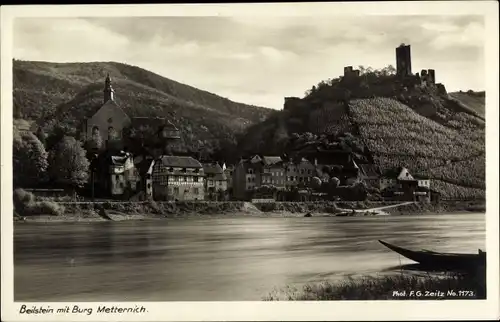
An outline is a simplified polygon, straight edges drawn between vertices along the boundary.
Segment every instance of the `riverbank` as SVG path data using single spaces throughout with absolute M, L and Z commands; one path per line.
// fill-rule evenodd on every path
M 44 206 L 26 207 L 14 216 L 15 220 L 48 222 L 49 221 L 95 221 L 150 220 L 156 220 L 168 218 L 231 217 L 246 217 L 250 216 L 265 217 L 304 217 L 307 213 L 311 216 L 366 216 L 389 215 L 410 215 L 432 213 L 461 212 L 484 212 L 484 203 L 463 201 L 443 202 L 437 205 L 433 204 L 425 204 L 382 202 L 333 202 L 329 201 L 311 202 L 288 202 L 254 203 L 239 201 L 227 201 L 221 202 L 209 201 L 187 202 L 102 202 L 94 204 L 89 202 L 69 203 L 57 203 L 44 200 L 40 204 Z
M 486 285 L 485 274 L 470 274 L 448 273 L 440 276 L 430 275 L 421 276 L 406 274 L 400 274 L 392 276 L 367 276 L 360 278 L 352 278 L 339 282 L 324 281 L 319 283 L 306 284 L 302 288 L 290 287 L 274 290 L 264 297 L 264 301 L 306 301 L 335 300 L 422 300 L 463 299 L 486 299 Z

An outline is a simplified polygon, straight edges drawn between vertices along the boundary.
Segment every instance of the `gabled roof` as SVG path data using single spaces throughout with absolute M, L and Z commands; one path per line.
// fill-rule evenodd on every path
M 398 180 L 414 180 L 413 176 L 410 174 L 409 170 L 403 167 L 400 172 L 398 176 Z
M 360 164 L 359 167 L 361 170 L 362 175 L 366 177 L 379 177 L 380 175 L 379 171 L 377 166 L 373 164 Z
M 203 168 L 202 164 L 197 160 L 191 157 L 183 156 L 161 156 L 159 160 L 163 165 L 171 167 L 192 168 Z
M 265 165 L 275 165 L 283 162 L 283 159 L 279 156 L 263 156 L 262 160 Z
M 171 130 L 178 130 L 177 128 L 171 121 L 164 118 L 156 117 L 132 117 L 131 120 L 131 126 L 135 128 L 146 127 L 154 128 L 156 129 L 165 128 Z
M 203 167 L 205 175 L 212 175 L 216 181 L 217 180 L 223 181 L 227 179 L 226 175 L 218 163 L 211 163 L 209 164 L 203 164 Z
M 108 101 L 102 104 L 94 105 L 91 107 L 86 115 L 86 119 L 89 119 L 93 117 L 99 110 L 105 106 L 113 105 L 122 111 L 128 118 L 128 116 L 123 109 L 119 107 L 117 103 L 113 100 L 108 100 Z
M 127 160 L 132 157 L 131 154 L 127 153 L 120 155 L 114 155 L 110 156 L 111 164 L 119 166 L 124 165 Z
M 215 163 L 205 163 L 204 162 L 203 167 L 205 174 L 222 174 L 223 172 L 223 171 L 219 164 Z

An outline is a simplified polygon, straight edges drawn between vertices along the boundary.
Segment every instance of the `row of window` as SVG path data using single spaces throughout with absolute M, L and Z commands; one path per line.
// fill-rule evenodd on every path
M 180 188 L 178 187 L 173 187 L 168 189 L 169 194 L 179 195 L 180 193 Z M 200 189 L 195 187 L 196 188 L 192 188 L 192 193 L 196 195 L 199 195 L 200 193 Z M 190 188 L 185 188 L 184 191 L 184 193 L 188 193 L 190 192 Z
M 176 170 L 178 170 L 184 173 L 188 173 L 188 169 L 186 168 L 179 168 L 167 167 L 163 165 L 160 165 L 157 169 L 156 171 L 160 173 L 163 172 L 173 172 Z M 200 171 L 200 169 L 196 168 L 194 169 L 189 169 L 190 171 L 195 173 L 199 173 Z
M 227 181 L 223 180 L 207 180 L 207 185 L 221 185 L 225 182 Z
M 282 180 L 278 179 L 263 179 L 263 184 L 272 184 L 283 185 L 285 182 L 285 180 L 281 179 Z
M 299 171 L 295 171 L 295 169 L 287 171 L 290 172 L 297 172 L 303 175 L 306 174 L 312 175 L 312 169 L 300 169 Z M 265 173 L 271 173 L 272 176 L 284 176 L 286 172 L 282 171 L 274 171 L 264 170 Z M 248 169 L 247 172 L 247 174 L 255 174 L 255 173 L 254 169 Z
M 201 182 L 200 177 L 196 176 L 177 176 L 159 175 L 155 175 L 154 177 L 153 175 L 153 180 L 160 183 L 166 183 L 168 179 L 168 182 Z
M 307 182 L 311 180 L 311 177 L 304 177 L 294 176 L 290 176 L 286 178 L 287 182 Z M 263 183 L 284 183 L 284 180 L 263 177 L 262 180 Z M 249 182 L 255 182 L 255 177 L 248 177 L 247 180 Z

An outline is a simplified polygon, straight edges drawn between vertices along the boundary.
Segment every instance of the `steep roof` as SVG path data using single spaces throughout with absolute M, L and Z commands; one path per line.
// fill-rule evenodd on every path
M 193 168 L 203 168 L 203 167 L 199 161 L 191 157 L 183 156 L 161 156 L 160 159 L 163 165 L 172 167 Z
M 263 156 L 262 160 L 265 165 L 275 165 L 283 162 L 283 159 L 279 156 Z
M 164 128 L 171 130 L 178 130 L 177 128 L 171 121 L 164 118 L 156 117 L 132 117 L 131 120 L 131 126 L 134 127 L 138 128 L 143 127 L 149 127 L 157 129 Z
M 204 162 L 203 167 L 205 174 L 219 174 L 223 173 L 223 171 L 219 164 L 215 163 L 205 163 Z
M 122 108 L 113 100 L 109 100 L 104 103 L 96 104 L 92 105 L 91 107 L 85 115 L 85 121 L 88 119 L 92 118 L 99 110 L 105 106 L 113 105 L 121 110 L 124 114 L 128 116 Z
M 124 165 L 126 161 L 130 158 L 131 158 L 131 154 L 127 153 L 119 155 L 114 155 L 110 156 L 111 164 L 121 166 L 119 165 Z
M 377 166 L 373 164 L 360 164 L 359 167 L 361 169 L 362 175 L 364 175 L 366 177 L 376 177 L 380 176 Z
M 211 163 L 209 164 L 203 164 L 203 167 L 205 175 L 213 175 L 214 179 L 217 180 L 223 181 L 227 179 L 226 175 L 218 163 Z

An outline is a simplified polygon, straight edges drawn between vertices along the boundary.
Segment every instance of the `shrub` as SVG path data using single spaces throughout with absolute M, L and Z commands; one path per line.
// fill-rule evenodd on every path
M 63 214 L 65 210 L 64 206 L 54 202 L 46 200 L 41 201 L 37 201 L 34 195 L 30 192 L 28 192 L 23 189 L 19 188 L 14 191 L 13 197 L 13 201 L 16 213 L 22 216 L 33 215 L 41 215 L 45 214 L 58 216 Z
M 54 202 L 46 201 L 40 201 L 42 202 L 37 202 L 32 205 L 29 209 L 30 214 L 34 215 L 38 215 L 45 214 L 57 216 L 64 214 L 65 208 L 61 205 Z
M 24 209 L 35 202 L 35 196 L 30 192 L 28 192 L 21 188 L 17 188 L 19 189 L 14 190 L 13 197 L 13 201 L 15 209 L 20 213 L 23 213 Z

